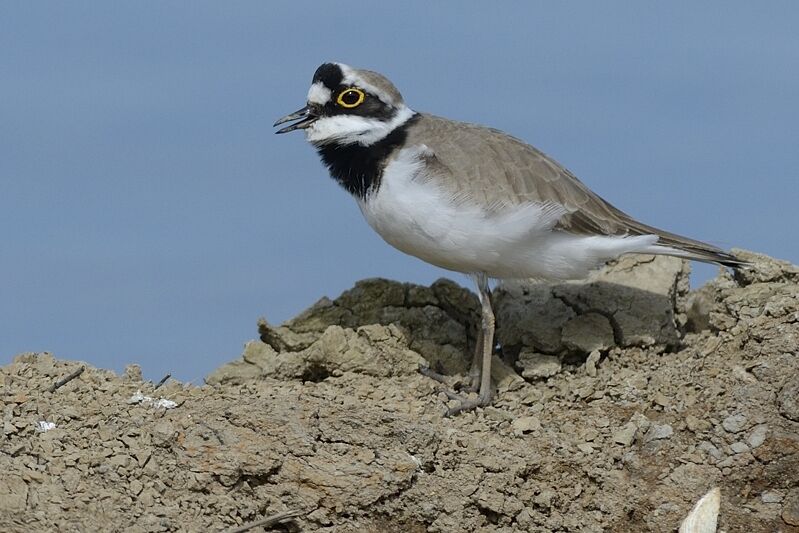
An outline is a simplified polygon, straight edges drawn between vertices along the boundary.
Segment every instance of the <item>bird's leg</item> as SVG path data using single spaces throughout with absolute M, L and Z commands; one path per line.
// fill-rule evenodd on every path
M 461 412 L 488 405 L 492 399 L 491 382 L 491 363 L 493 352 L 493 342 L 495 323 L 495 319 L 490 300 L 490 293 L 487 276 L 478 273 L 475 277 L 478 290 L 478 294 L 481 305 L 481 332 L 478 336 L 478 344 L 475 355 L 475 363 L 478 358 L 477 350 L 480 352 L 479 394 L 476 399 L 460 399 L 460 404 L 448 410 L 445 416 L 452 416 Z M 450 398 L 458 397 L 450 394 Z M 471 371 L 469 376 L 474 376 Z
M 481 378 L 483 346 L 483 340 L 484 336 L 482 326 L 478 331 L 472 362 L 469 373 L 469 386 L 461 389 L 466 392 L 478 392 L 480 388 Z

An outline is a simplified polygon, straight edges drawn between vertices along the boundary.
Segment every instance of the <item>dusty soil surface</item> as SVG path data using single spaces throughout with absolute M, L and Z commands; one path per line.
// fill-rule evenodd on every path
M 122 376 L 92 367 L 53 391 L 51 386 L 83 365 L 44 354 L 22 354 L 2 369 L 3 438 L 0 448 L 0 531 L 225 531 L 283 511 L 297 510 L 300 516 L 268 527 L 281 531 L 448 532 L 473 531 L 675 531 L 693 503 L 715 485 L 722 489 L 719 531 L 799 531 L 799 268 L 749 253 L 757 268 L 733 277 L 724 273 L 698 292 L 688 292 L 686 267 L 678 260 L 644 257 L 625 259 L 583 283 L 552 285 L 508 284 L 495 292 L 500 349 L 493 376 L 499 392 L 492 407 L 443 419 L 446 399 L 440 384 L 416 372 L 421 363 L 447 375 L 449 387 L 459 387 L 473 348 L 476 307 L 472 294 L 445 280 L 427 287 L 367 279 L 333 301 L 324 298 L 300 316 L 276 328 L 262 320 L 258 339 L 247 344 L 243 356 L 218 370 L 199 388 L 170 380 L 157 389 L 132 365 Z

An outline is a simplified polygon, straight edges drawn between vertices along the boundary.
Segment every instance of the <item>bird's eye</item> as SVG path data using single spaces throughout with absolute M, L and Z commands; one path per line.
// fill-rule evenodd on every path
M 348 108 L 355 108 L 363 102 L 365 98 L 365 94 L 362 90 L 355 88 L 350 88 L 341 92 L 338 96 L 337 103 L 343 107 Z

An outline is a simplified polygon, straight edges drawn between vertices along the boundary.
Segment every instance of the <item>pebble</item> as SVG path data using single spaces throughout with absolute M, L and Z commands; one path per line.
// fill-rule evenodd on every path
M 729 475 L 731 472 L 729 468 L 731 466 L 735 463 L 733 457 L 728 457 L 717 463 L 717 467 L 722 469 L 722 473 L 725 475 Z
M 718 448 L 709 441 L 702 441 L 697 448 L 704 451 L 709 455 L 715 459 L 719 460 L 723 459 L 724 455 Z
M 628 423 L 613 434 L 613 441 L 618 444 L 625 446 L 630 446 L 634 440 L 637 429 L 636 425 L 632 422 L 628 422 Z
M 653 399 L 654 403 L 662 407 L 668 407 L 671 403 L 668 397 L 667 397 L 663 394 L 659 392 L 657 393 L 656 393 Z
M 644 437 L 644 444 L 656 440 L 661 440 L 670 438 L 673 434 L 673 429 L 670 425 L 666 424 L 659 425 L 654 423 L 646 433 Z
M 791 420 L 799 422 L 799 378 L 795 377 L 786 383 L 781 389 L 777 399 L 780 413 L 785 417 Z
M 687 415 L 685 418 L 685 422 L 688 429 L 693 432 L 705 431 L 710 429 L 711 425 L 708 421 L 700 419 L 692 415 Z
M 589 442 L 593 441 L 597 438 L 599 434 L 597 430 L 592 428 L 589 428 L 583 432 L 582 437 L 585 441 Z
M 599 417 L 601 418 L 597 418 L 594 422 L 594 425 L 598 428 L 605 428 L 609 426 L 610 424 L 610 420 L 606 417 Z
M 137 495 L 143 490 L 143 486 L 141 482 L 139 480 L 135 479 L 130 482 L 129 487 L 132 494 Z
M 537 495 L 533 499 L 534 503 L 539 506 L 543 508 L 550 508 L 552 505 L 552 501 L 556 496 L 555 492 L 548 489 L 544 489 Z
M 505 422 L 509 421 L 513 419 L 513 415 L 507 411 L 490 406 L 483 409 L 484 416 L 489 419 L 498 422 Z
M 125 367 L 123 375 L 123 379 L 130 381 L 137 382 L 141 382 L 143 379 L 141 366 L 137 364 L 130 364 Z
M 547 378 L 559 373 L 562 367 L 560 360 L 557 356 L 547 355 L 523 350 L 520 354 L 517 365 L 522 369 L 522 376 L 526 378 Z
M 586 374 L 591 377 L 595 377 L 597 374 L 597 364 L 599 363 L 601 354 L 598 350 L 593 350 L 589 355 L 585 363 Z
M 638 429 L 644 432 L 648 430 L 652 423 L 644 414 L 640 413 L 635 413 L 630 417 L 630 422 L 634 423 Z
M 788 525 L 799 526 L 799 488 L 793 488 L 786 497 L 784 501 L 781 517 Z
M 747 420 L 745 415 L 740 413 L 736 413 L 729 416 L 722 421 L 722 427 L 728 432 L 733 433 L 737 433 L 745 429 Z
M 594 449 L 592 445 L 588 443 L 581 443 L 577 445 L 577 447 L 580 451 L 586 454 L 590 454 L 594 452 Z
M 764 503 L 779 503 L 783 501 L 784 496 L 781 492 L 772 490 L 770 491 L 766 491 L 761 494 L 761 501 Z
M 762 445 L 766 438 L 768 430 L 768 425 L 760 425 L 755 427 L 747 439 L 749 446 L 754 449 Z
M 527 416 L 523 417 L 517 418 L 512 421 L 511 426 L 515 434 L 518 436 L 541 429 L 541 424 L 539 418 L 532 416 Z
M 749 447 L 743 442 L 738 441 L 738 442 L 733 443 L 730 447 L 733 452 L 737 454 L 744 453 L 749 451 Z

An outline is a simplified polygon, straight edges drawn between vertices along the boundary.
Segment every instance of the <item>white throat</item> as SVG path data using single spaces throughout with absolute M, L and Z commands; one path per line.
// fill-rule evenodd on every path
M 358 143 L 364 146 L 368 146 L 382 140 L 398 127 L 408 121 L 416 113 L 403 104 L 397 110 L 394 116 L 388 121 L 354 115 L 339 115 L 320 118 L 305 130 L 307 140 L 314 144 L 321 145 L 333 143 L 348 144 Z

